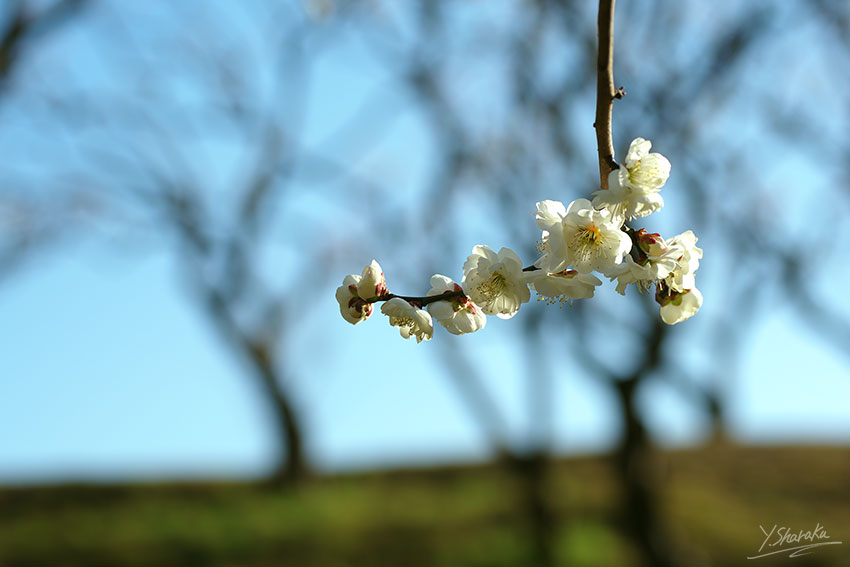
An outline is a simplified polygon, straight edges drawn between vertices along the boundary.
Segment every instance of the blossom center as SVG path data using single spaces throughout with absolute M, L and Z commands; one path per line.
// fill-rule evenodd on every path
M 656 186 L 655 182 L 658 178 L 663 177 L 663 173 L 656 163 L 646 163 L 645 160 L 640 160 L 628 169 L 628 178 L 630 183 L 634 186 L 647 188 Z
M 489 301 L 490 301 L 503 294 L 508 287 L 506 277 L 498 271 L 494 271 L 490 277 L 479 285 L 477 291 Z
M 597 225 L 592 223 L 586 226 L 579 227 L 574 234 L 569 243 L 569 247 L 577 259 L 585 260 L 598 253 L 600 248 L 604 246 L 605 237 L 601 230 Z
M 642 178 L 641 165 L 641 161 L 636 162 L 631 168 L 628 168 L 628 175 L 629 181 L 633 184 L 637 183 Z
M 411 316 L 395 316 L 391 318 L 391 322 L 394 326 L 403 327 L 407 327 L 411 329 L 415 328 L 415 323 Z

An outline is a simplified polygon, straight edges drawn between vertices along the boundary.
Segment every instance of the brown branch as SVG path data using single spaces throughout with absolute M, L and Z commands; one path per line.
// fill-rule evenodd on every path
M 464 291 L 447 291 L 440 294 L 429 296 L 404 296 L 390 293 L 370 298 L 367 301 L 371 303 L 386 301 L 395 298 L 400 298 L 412 304 L 416 304 L 420 307 L 424 307 L 425 305 L 439 301 L 465 297 Z
M 600 0 L 598 18 L 597 94 L 596 115 L 594 126 L 596 130 L 600 175 L 600 186 L 603 190 L 608 188 L 608 176 L 611 171 L 619 167 L 614 159 L 614 152 L 612 136 L 612 116 L 613 102 L 615 98 L 622 98 L 625 92 L 620 89 L 615 89 L 613 77 L 613 45 L 614 13 L 616 0 Z

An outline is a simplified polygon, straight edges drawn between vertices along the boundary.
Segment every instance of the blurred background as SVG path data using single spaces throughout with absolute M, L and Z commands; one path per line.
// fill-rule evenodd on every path
M 510 322 L 492 318 L 482 332 L 455 338 L 439 328 L 429 343 L 404 342 L 380 315 L 352 328 L 340 316 L 334 292 L 345 276 L 378 259 L 393 292 L 424 296 L 434 272 L 461 280 L 463 261 L 476 244 L 513 248 L 529 266 L 536 258 L 535 202 L 587 197 L 598 185 L 594 114 L 597 4 L 570 0 L 340 0 L 128 2 L 117 0 L 4 0 L 0 11 L 0 564 L 561 565 L 718 565 L 789 561 L 787 554 L 753 560 L 772 525 L 812 531 L 818 523 L 836 543 L 793 560 L 802 566 L 850 563 L 850 312 L 845 246 L 850 243 L 850 5 L 840 0 L 767 0 L 720 4 L 689 0 L 621 1 L 615 19 L 614 78 L 628 95 L 614 104 L 613 134 L 619 160 L 634 137 L 645 137 L 674 165 L 661 210 L 640 225 L 668 237 L 692 228 L 705 254 L 696 278 L 706 302 L 697 317 L 671 328 L 661 323 L 652 295 L 618 295 L 607 281 L 594 298 L 560 308 L 531 301 Z

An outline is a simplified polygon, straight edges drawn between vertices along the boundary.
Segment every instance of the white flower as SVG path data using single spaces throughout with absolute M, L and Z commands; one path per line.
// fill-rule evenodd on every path
M 613 218 L 607 209 L 595 210 L 588 199 L 576 199 L 565 209 L 562 203 L 554 201 L 544 201 L 537 203 L 538 209 L 536 214 L 537 226 L 543 230 L 543 242 L 541 247 L 544 254 L 537 266 L 549 273 L 558 273 L 571 266 L 580 273 L 585 274 L 595 270 L 607 275 L 616 271 L 616 267 L 631 248 L 631 239 L 620 229 L 622 218 Z
M 568 266 L 567 247 L 563 232 L 563 221 L 567 214 L 564 204 L 558 201 L 545 200 L 537 203 L 537 210 L 535 214 L 536 224 L 542 231 L 542 243 L 540 247 L 544 255 L 534 264 L 546 271 L 561 271 Z
M 671 168 L 670 162 L 662 155 L 657 153 L 649 153 L 651 142 L 642 138 L 636 138 L 631 144 L 623 166 L 611 172 L 608 178 L 608 189 L 594 192 L 593 206 L 598 207 L 606 207 L 611 210 L 613 215 L 627 219 L 646 216 L 663 207 L 663 199 L 658 192 L 668 179 Z
M 388 291 L 384 275 L 380 266 L 374 258 L 370 265 L 365 267 L 362 273 L 358 287 L 358 294 L 362 299 L 367 300 L 386 294 Z
M 616 290 L 620 295 L 625 295 L 626 288 L 629 284 L 636 283 L 642 291 L 652 280 L 649 271 L 649 267 L 636 263 L 631 256 L 626 256 L 620 267 L 614 276 L 610 277 L 612 281 L 616 278 L 617 282 Z
M 616 176 L 619 170 L 615 170 L 609 177 L 609 189 L 593 191 L 593 207 L 604 207 L 612 211 L 613 216 L 628 220 L 638 217 L 644 217 L 659 209 L 663 206 L 663 199 L 657 191 L 643 192 L 621 185 L 619 180 Z
M 433 317 L 451 333 L 457 335 L 473 332 L 483 328 L 486 323 L 486 316 L 480 307 L 476 306 L 470 298 L 465 295 L 428 304 L 427 309 Z M 432 288 L 428 291 L 427 296 L 440 295 L 447 292 L 463 292 L 462 287 L 446 276 L 435 274 L 430 281 Z
M 631 256 L 626 256 L 624 261 L 617 273 L 611 279 L 617 279 L 618 283 L 616 288 L 617 292 L 624 296 L 627 284 L 636 283 L 642 292 L 653 282 L 665 278 L 675 269 L 682 254 L 683 250 L 680 245 L 669 245 L 658 233 L 647 233 L 645 229 L 640 229 L 635 235 L 639 250 L 637 263 Z
M 529 301 L 530 294 L 520 259 L 516 253 L 507 248 L 502 248 L 497 254 L 487 245 L 478 245 L 473 248 L 473 252 L 467 259 L 463 267 L 464 274 L 462 282 L 462 287 L 475 304 L 481 307 L 484 313 L 507 319 L 515 315 L 521 304 Z
M 687 231 L 670 239 L 669 245 L 680 250 L 680 255 L 677 261 L 677 265 L 665 279 L 666 285 L 677 292 L 682 292 L 695 287 L 694 278 L 694 272 L 699 268 L 699 261 L 703 255 L 703 251 L 696 246 L 697 238 L 691 230 Z
M 339 304 L 342 317 L 351 324 L 356 324 L 368 318 L 372 313 L 373 309 L 373 305 L 359 297 L 358 292 L 358 286 L 361 280 L 361 276 L 353 275 L 347 275 L 344 280 L 342 286 L 338 287 L 336 293 L 336 298 Z
M 678 252 L 676 267 L 657 285 L 656 300 L 660 305 L 660 311 L 663 322 L 671 325 L 685 320 L 696 314 L 702 305 L 703 299 L 702 295 L 696 287 L 694 272 L 699 268 L 699 261 L 703 254 L 703 250 L 696 246 L 697 239 L 693 232 L 689 230 L 669 240 L 669 245 Z
M 658 153 L 650 153 L 651 142 L 642 138 L 636 138 L 631 143 L 624 163 L 625 167 L 619 172 L 620 184 L 629 186 L 638 191 L 658 190 L 665 184 L 670 175 L 671 165 L 667 158 Z
M 702 295 L 696 287 L 682 292 L 677 292 L 672 290 L 668 290 L 668 294 L 656 294 L 656 299 L 660 304 L 660 315 L 665 324 L 672 325 L 681 322 L 695 315 L 702 305 L 703 301 Z
M 571 301 L 577 299 L 583 299 L 593 297 L 596 286 L 601 285 L 602 281 L 591 274 L 581 274 L 574 270 L 566 270 L 555 273 L 547 273 L 542 270 L 536 270 L 529 275 L 530 285 L 536 292 L 550 303 Z
M 433 333 L 433 325 L 431 315 L 426 311 L 416 308 L 403 299 L 395 297 L 385 302 L 381 309 L 382 313 L 388 316 L 391 325 L 399 327 L 401 336 L 406 339 L 415 336 L 418 343 L 424 340 L 431 340 Z

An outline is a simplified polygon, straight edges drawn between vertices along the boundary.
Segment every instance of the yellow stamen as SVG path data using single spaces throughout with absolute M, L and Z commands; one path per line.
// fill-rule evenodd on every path
M 507 286 L 506 283 L 506 279 L 500 272 L 495 271 L 488 280 L 479 286 L 478 291 L 489 299 L 491 300 L 497 297 L 503 293 Z

